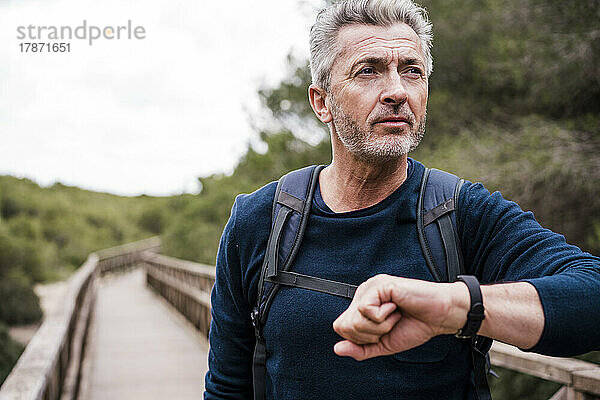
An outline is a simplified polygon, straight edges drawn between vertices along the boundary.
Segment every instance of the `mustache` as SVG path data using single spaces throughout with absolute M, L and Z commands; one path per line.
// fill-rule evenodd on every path
M 416 122 L 416 118 L 410 109 L 405 105 L 401 105 L 403 106 L 399 106 L 382 109 L 378 109 L 370 118 L 371 125 L 385 120 L 392 119 L 401 119 L 405 121 L 412 127 Z

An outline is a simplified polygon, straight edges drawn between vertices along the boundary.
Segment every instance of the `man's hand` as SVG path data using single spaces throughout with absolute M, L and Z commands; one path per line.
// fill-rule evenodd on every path
M 433 337 L 442 334 L 453 334 L 464 326 L 470 306 L 470 296 L 466 285 L 462 282 L 440 283 L 383 275 L 378 275 L 368 280 L 359 286 L 349 307 L 333 323 L 334 330 L 346 340 L 337 343 L 334 348 L 335 353 L 341 356 L 349 356 L 358 360 L 405 351 L 423 344 Z M 485 317 L 478 334 L 523 348 L 531 348 L 537 343 L 543 331 L 545 320 L 540 300 L 535 288 L 527 282 L 504 283 L 506 284 L 485 285 L 481 287 L 485 310 Z
M 463 288 L 457 287 L 453 289 L 463 292 L 461 296 L 452 296 L 451 286 L 456 284 L 436 283 L 379 274 L 360 285 L 348 309 L 337 318 L 333 325 L 334 330 L 347 340 L 335 344 L 334 351 L 341 356 L 349 356 L 358 360 L 401 352 L 423 344 L 436 335 L 447 333 L 455 333 L 465 323 L 469 302 L 468 290 L 464 284 L 459 283 Z M 462 305 L 457 300 L 462 297 Z

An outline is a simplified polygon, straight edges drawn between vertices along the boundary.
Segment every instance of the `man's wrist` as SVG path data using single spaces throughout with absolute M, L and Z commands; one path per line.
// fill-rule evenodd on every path
M 470 297 L 468 288 L 463 282 L 455 282 L 448 284 L 450 295 L 450 303 L 448 309 L 448 314 L 442 328 L 445 334 L 455 334 L 464 326 L 467 320 L 467 315 L 470 308 Z

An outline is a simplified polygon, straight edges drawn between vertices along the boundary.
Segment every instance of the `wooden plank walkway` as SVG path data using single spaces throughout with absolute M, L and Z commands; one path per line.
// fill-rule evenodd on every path
M 91 400 L 180 399 L 201 399 L 204 388 L 204 378 L 207 368 L 207 349 L 205 340 L 160 298 L 145 286 L 145 274 L 143 270 L 137 269 L 124 274 L 102 278 L 97 297 L 96 312 L 88 354 L 91 370 L 82 391 L 83 397 Z

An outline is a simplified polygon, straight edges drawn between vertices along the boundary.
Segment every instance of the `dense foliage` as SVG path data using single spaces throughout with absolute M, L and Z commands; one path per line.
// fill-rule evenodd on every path
M 22 352 L 23 350 L 22 346 L 11 339 L 8 334 L 6 326 L 0 322 L 0 385 L 8 375 L 14 364 Z

